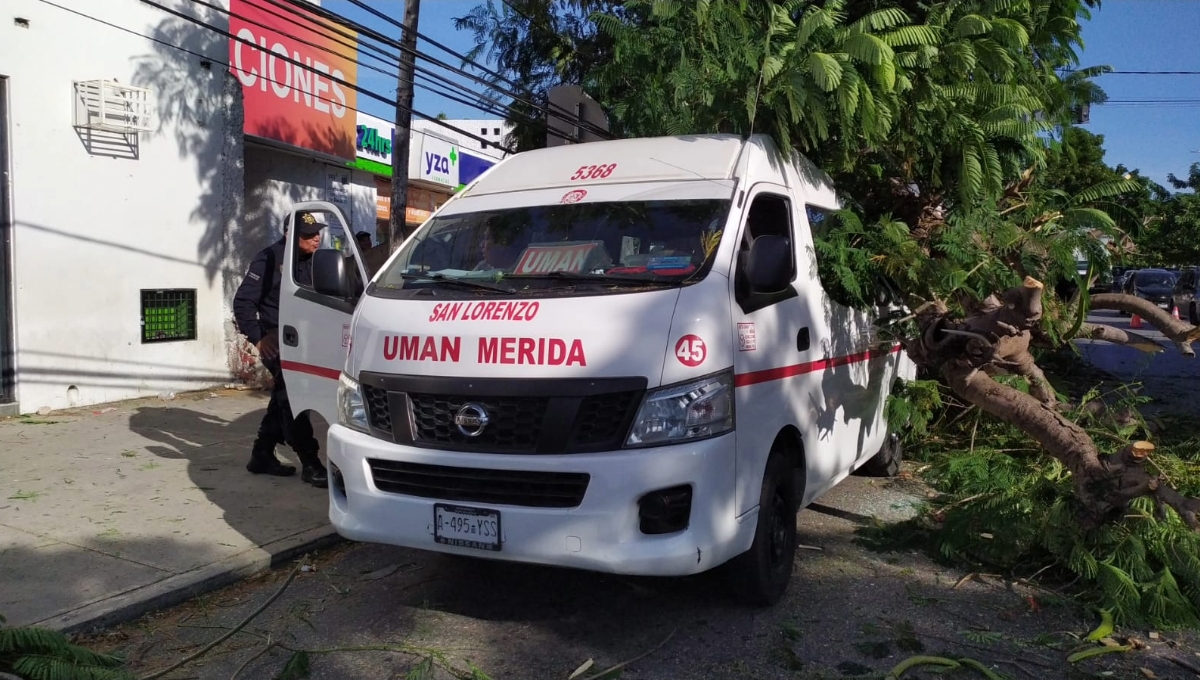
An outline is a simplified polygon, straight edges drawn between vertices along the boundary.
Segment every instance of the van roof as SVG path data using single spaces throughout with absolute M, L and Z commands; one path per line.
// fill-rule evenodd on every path
M 470 196 L 561 187 L 584 187 L 605 184 L 698 180 L 728 180 L 734 176 L 736 165 L 746 140 L 738 135 L 695 135 L 683 136 L 610 140 L 532 150 L 509 157 L 481 178 L 467 192 Z

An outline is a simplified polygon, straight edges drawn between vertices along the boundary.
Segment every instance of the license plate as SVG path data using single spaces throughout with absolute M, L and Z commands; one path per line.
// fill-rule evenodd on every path
M 434 510 L 434 532 L 435 542 L 448 545 L 495 551 L 501 551 L 500 536 L 500 512 L 493 510 L 435 503 Z

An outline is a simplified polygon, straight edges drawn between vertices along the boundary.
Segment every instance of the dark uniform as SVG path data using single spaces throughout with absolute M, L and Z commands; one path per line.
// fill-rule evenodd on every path
M 274 384 L 266 413 L 260 425 L 247 468 L 251 473 L 287 476 L 295 473 L 295 466 L 281 464 L 275 455 L 275 446 L 286 443 L 295 451 L 303 467 L 302 480 L 321 488 L 327 486 L 327 474 L 319 458 L 319 445 L 313 434 L 312 424 L 306 414 L 298 419 L 293 416 L 287 394 L 279 358 L 262 358 L 262 363 L 272 375 Z M 280 290 L 285 241 L 281 239 L 257 253 L 251 262 L 246 275 L 234 296 L 233 311 L 237 327 L 250 343 L 257 345 L 266 335 L 277 334 Z M 311 286 L 311 257 L 298 250 L 296 278 L 298 284 Z M 312 232 L 313 226 L 301 223 L 300 233 Z

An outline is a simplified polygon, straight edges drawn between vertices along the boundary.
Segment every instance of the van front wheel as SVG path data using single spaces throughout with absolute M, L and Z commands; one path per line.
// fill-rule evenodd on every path
M 798 501 L 794 472 L 781 451 L 773 451 L 768 461 L 763 481 L 755 536 L 751 548 L 731 561 L 729 575 L 739 598 L 752 605 L 769 606 L 778 601 L 785 592 L 791 576 L 797 543 L 796 524 Z

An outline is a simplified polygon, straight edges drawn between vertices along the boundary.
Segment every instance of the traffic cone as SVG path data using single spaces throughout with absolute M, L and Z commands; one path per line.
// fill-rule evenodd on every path
M 1180 320 L 1180 316 L 1178 310 L 1176 306 L 1172 305 L 1171 309 L 1173 318 L 1177 320 Z
M 1134 329 L 1138 329 L 1142 327 L 1142 322 L 1141 318 L 1137 314 L 1133 314 L 1131 321 L 1130 328 Z

